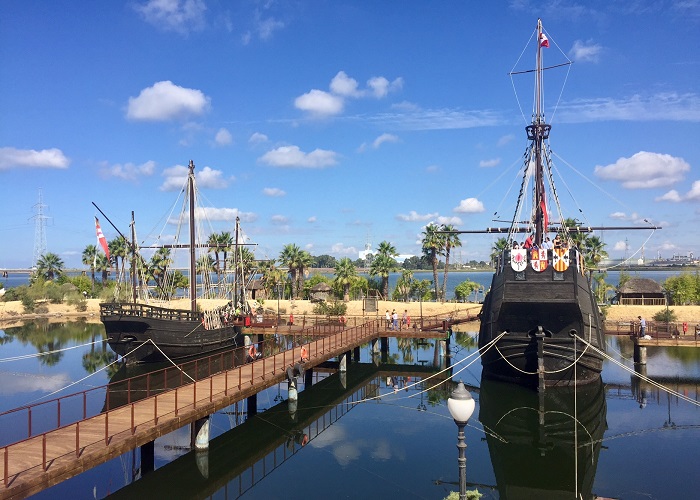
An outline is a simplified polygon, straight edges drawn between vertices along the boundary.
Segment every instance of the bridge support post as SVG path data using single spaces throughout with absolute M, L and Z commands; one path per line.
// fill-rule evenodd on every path
M 647 346 L 639 346 L 635 340 L 634 345 L 634 350 L 633 357 L 634 363 L 646 365 L 647 361 Z
M 289 401 L 297 401 L 298 399 L 298 394 L 297 383 L 296 378 L 292 377 L 294 378 L 288 379 L 288 397 Z
M 388 352 L 388 346 L 389 342 L 388 341 L 388 337 L 381 337 L 380 340 L 380 347 L 382 355 L 386 355 Z
M 209 416 L 197 420 L 191 424 L 191 446 L 197 450 L 204 450 L 209 448 L 209 437 L 210 431 Z
M 360 358 L 361 352 L 360 353 L 360 348 L 359 346 L 353 349 L 353 360 L 356 362 L 360 362 Z
M 140 447 L 141 463 L 141 472 L 142 476 L 154 471 L 154 441 L 149 441 L 151 442 L 146 443 Z
M 349 355 L 348 351 L 339 356 L 339 370 L 342 374 L 342 372 L 347 372 L 347 362 Z
M 249 418 L 256 415 L 257 413 L 257 394 L 248 397 L 247 400 L 247 417 Z
M 313 369 L 311 368 L 312 369 L 307 369 L 304 374 L 304 380 L 305 388 L 307 387 L 311 387 L 313 383 Z
M 379 348 L 378 344 L 379 338 L 373 338 L 370 342 L 371 349 L 371 353 L 373 356 L 379 354 Z

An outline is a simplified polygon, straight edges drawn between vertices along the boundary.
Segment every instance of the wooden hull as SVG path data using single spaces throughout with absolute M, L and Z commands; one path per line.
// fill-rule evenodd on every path
M 570 267 L 560 273 L 549 266 L 543 271 L 536 271 L 528 264 L 523 271 L 515 271 L 510 265 L 509 251 L 504 253 L 504 262 L 493 277 L 491 288 L 484 301 L 481 313 L 479 347 L 484 348 L 502 332 L 509 332 L 481 356 L 484 377 L 537 388 L 542 384 L 546 387 L 588 384 L 599 380 L 604 358 L 584 343 L 573 338 L 572 331 L 600 350 L 604 350 L 605 345 L 603 329 L 598 309 L 586 278 L 578 269 L 576 251 L 571 249 L 572 258 Z
M 119 305 L 109 304 L 101 304 L 101 320 L 104 325 L 109 346 L 114 352 L 132 362 L 154 362 L 166 359 L 177 360 L 214 353 L 221 350 L 244 346 L 244 338 L 240 324 L 229 324 L 214 328 L 208 326 L 200 313 L 134 304 Z

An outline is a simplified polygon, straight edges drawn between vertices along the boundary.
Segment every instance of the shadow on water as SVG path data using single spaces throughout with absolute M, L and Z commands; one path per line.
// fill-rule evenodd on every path
M 413 367 L 392 365 L 379 368 L 372 363 L 353 364 L 353 370 L 346 373 L 336 373 L 300 391 L 298 402 L 283 401 L 264 412 L 248 418 L 244 422 L 210 441 L 208 450 L 191 451 L 115 492 L 110 498 L 146 498 L 153 495 L 162 498 L 201 498 L 213 495 L 222 495 L 227 498 L 237 498 L 261 481 L 307 444 L 312 441 L 355 407 L 356 402 L 379 395 L 382 381 L 388 377 L 402 375 L 413 377 L 424 377 L 437 371 L 433 368 L 417 366 Z
M 482 379 L 479 418 L 486 430 L 486 439 L 499 493 L 501 499 L 524 498 L 595 498 L 592 492 L 603 435 L 607 427 L 605 391 L 602 381 L 575 389 L 567 388 L 548 389 L 541 394 L 515 385 Z

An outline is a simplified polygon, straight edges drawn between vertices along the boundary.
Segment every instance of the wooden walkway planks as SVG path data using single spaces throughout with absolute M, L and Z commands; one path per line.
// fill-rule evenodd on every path
M 217 411 L 284 380 L 286 368 L 301 360 L 301 346 L 212 376 L 109 411 L 5 447 L 0 448 L 0 475 L 4 487 L 0 491 L 0 499 L 26 497 L 64 480 Z M 305 366 L 311 367 L 361 345 L 377 335 L 378 325 L 374 321 L 360 327 L 345 329 L 337 333 L 306 344 L 309 356 Z

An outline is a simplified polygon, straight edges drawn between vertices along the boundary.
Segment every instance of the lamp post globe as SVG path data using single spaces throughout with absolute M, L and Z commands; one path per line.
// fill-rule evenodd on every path
M 475 408 L 475 401 L 469 392 L 465 387 L 462 381 L 459 381 L 458 385 L 452 392 L 450 397 L 447 402 L 449 411 L 458 428 L 458 441 L 457 446 L 459 453 L 458 463 L 459 467 L 459 496 L 460 500 L 466 500 L 466 447 L 464 429 L 472 415 Z

